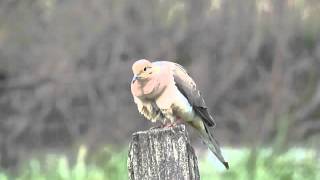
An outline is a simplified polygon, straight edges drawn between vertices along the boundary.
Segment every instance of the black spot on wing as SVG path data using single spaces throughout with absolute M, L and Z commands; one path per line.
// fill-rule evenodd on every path
M 208 124 L 210 127 L 215 126 L 215 123 L 212 117 L 209 113 L 207 108 L 205 107 L 201 107 L 193 106 L 194 109 L 197 114 L 201 117 L 202 117 L 202 118 L 206 124 Z

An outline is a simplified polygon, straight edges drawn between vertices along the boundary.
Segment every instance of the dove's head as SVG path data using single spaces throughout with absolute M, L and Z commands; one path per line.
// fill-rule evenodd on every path
M 145 59 L 142 59 L 137 61 L 133 64 L 132 69 L 134 75 L 133 82 L 136 80 L 144 80 L 149 79 L 152 75 L 153 71 L 152 64 L 151 62 Z

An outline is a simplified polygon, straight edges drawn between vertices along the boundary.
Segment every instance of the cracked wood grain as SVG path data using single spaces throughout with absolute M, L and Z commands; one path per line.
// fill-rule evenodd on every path
M 132 180 L 199 180 L 200 178 L 196 157 L 193 149 L 190 144 L 187 132 L 184 125 L 180 125 L 175 127 L 156 129 L 137 132 L 132 135 L 132 140 L 130 145 L 127 165 L 128 163 L 129 179 Z

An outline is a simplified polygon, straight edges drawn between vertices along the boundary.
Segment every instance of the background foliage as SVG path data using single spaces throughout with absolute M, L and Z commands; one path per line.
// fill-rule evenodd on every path
M 293 149 L 283 154 L 279 157 L 274 156 L 274 152 L 270 149 L 264 149 L 259 152 L 253 165 L 251 159 L 252 154 L 249 149 L 223 149 L 228 159 L 232 164 L 231 169 L 226 171 L 222 165 L 215 159 L 211 153 L 202 155 L 199 160 L 200 175 L 202 180 L 210 180 L 215 179 L 222 180 L 248 180 L 252 179 L 257 180 L 266 180 L 270 179 L 281 180 L 315 180 L 320 178 L 320 174 L 317 173 L 320 169 L 319 161 L 315 159 L 315 152 L 307 149 Z M 126 163 L 127 152 L 118 152 L 109 148 L 104 149 L 92 157 L 89 157 L 90 161 L 84 161 L 87 157 L 87 148 L 83 146 L 78 150 L 77 159 L 74 164 L 70 164 L 65 156 L 57 155 L 48 155 L 43 162 L 33 159 L 21 169 L 18 176 L 11 175 L 7 173 L 0 173 L 0 180 L 123 180 L 128 179 Z
M 318 142 L 320 127 L 320 20 L 320 3 L 316 0 L 245 0 L 239 1 L 227 0 L 90 0 L 2 0 L 0 5 L 0 165 L 5 169 L 14 169 L 27 160 L 46 154 L 64 153 L 70 161 L 76 162 L 79 145 L 84 143 L 89 150 L 88 154 L 97 152 L 107 144 L 126 145 L 131 133 L 150 126 L 138 113 L 130 95 L 131 65 L 136 59 L 166 60 L 175 61 L 185 66 L 196 81 L 217 121 L 217 136 L 223 145 L 235 146 L 246 146 L 254 149 L 252 159 L 258 158 L 261 147 L 272 146 L 276 153 L 281 153 L 293 146 L 306 146 L 318 150 L 320 146 Z M 58 156 L 54 162 L 63 163 Z

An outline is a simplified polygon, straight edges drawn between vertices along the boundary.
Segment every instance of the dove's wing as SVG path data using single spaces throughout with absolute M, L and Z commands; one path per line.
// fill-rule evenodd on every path
M 171 63 L 173 64 L 173 74 L 176 85 L 179 90 L 188 100 L 190 104 L 193 108 L 196 114 L 200 116 L 205 124 L 211 127 L 215 126 L 215 123 L 213 117 L 211 116 L 203 98 L 201 95 L 200 91 L 198 90 L 194 81 L 188 74 L 186 70 L 180 65 L 175 63 Z
M 189 102 L 192 106 L 196 114 L 201 117 L 202 120 L 204 124 L 204 128 L 205 132 L 203 132 L 199 129 L 198 129 L 203 140 L 208 146 L 209 148 L 224 165 L 228 170 L 229 168 L 229 164 L 225 160 L 221 152 L 220 146 L 213 133 L 213 129 L 215 125 L 215 122 L 213 118 L 210 114 L 208 109 L 203 98 L 200 93 L 200 92 L 197 88 L 195 83 L 192 78 L 188 75 L 187 71 L 180 65 L 175 63 L 173 63 L 173 74 L 176 85 L 179 91 L 187 98 Z

